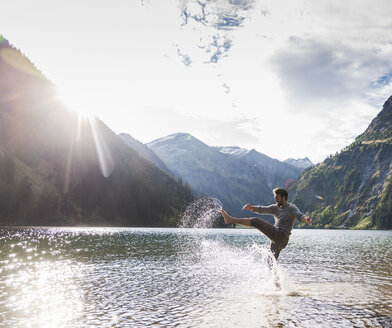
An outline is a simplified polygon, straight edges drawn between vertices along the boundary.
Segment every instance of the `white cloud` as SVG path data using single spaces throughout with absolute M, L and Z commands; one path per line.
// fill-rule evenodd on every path
M 285 48 L 279 50 L 273 60 L 282 86 L 291 97 L 302 104 L 327 101 L 332 104 L 351 99 L 359 99 L 367 94 L 371 85 L 392 68 L 391 58 L 392 54 L 392 48 L 386 53 L 380 53 L 371 48 L 364 47 L 358 48 L 335 42 L 331 44 L 321 43 L 314 40 L 306 40 L 292 37 L 288 42 Z
M 117 132 L 126 132 L 145 142 L 176 132 L 188 132 L 211 145 L 235 145 L 256 149 L 270 156 L 281 159 L 306 156 L 316 162 L 341 149 L 362 132 L 381 108 L 382 104 L 392 93 L 392 23 L 390 16 L 392 5 L 389 0 L 308 1 L 304 0 L 210 0 L 165 0 L 135 1 L 122 0 L 106 1 L 62 1 L 40 0 L 34 2 L 5 0 L 2 4 L 3 12 L 7 13 L 0 22 L 0 31 L 36 63 L 39 68 L 72 99 L 71 104 L 90 108 Z M 283 144 L 276 138 L 280 133 L 287 136 Z
M 151 118 L 152 125 L 147 123 L 143 125 L 140 124 L 140 118 L 136 112 L 134 119 L 123 123 L 124 130 L 127 126 L 133 132 L 135 136 L 142 136 L 145 129 L 152 129 L 151 133 L 147 137 L 138 139 L 145 143 L 152 141 L 163 136 L 175 133 L 189 133 L 209 145 L 226 145 L 245 144 L 249 146 L 256 144 L 258 139 L 253 134 L 259 130 L 256 122 L 252 119 L 240 118 L 235 120 L 221 119 L 213 119 L 210 117 L 179 112 L 170 108 L 165 108 L 159 107 L 155 108 L 150 106 L 142 108 L 137 112 L 143 112 L 142 118 L 147 116 Z M 163 126 L 159 130 L 155 130 L 155 121 L 164 122 Z

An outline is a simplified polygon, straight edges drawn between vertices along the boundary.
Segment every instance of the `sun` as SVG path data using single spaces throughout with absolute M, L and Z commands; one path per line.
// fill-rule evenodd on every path
M 95 118 L 96 114 L 94 109 L 94 105 L 92 103 L 89 99 L 89 95 L 83 90 L 85 89 L 79 86 L 75 85 L 73 86 L 57 86 L 57 96 L 61 102 L 65 105 L 71 110 L 75 112 L 80 116 L 86 118 Z

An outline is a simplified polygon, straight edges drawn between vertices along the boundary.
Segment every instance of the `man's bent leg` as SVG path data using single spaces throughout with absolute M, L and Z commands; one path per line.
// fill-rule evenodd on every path
M 275 258 L 277 259 L 281 250 L 287 245 L 287 241 L 283 241 L 283 246 L 282 243 L 282 236 L 281 232 L 274 226 L 263 220 L 259 218 L 237 218 L 230 216 L 227 212 L 222 209 L 221 212 L 224 218 L 225 223 L 228 224 L 230 223 L 239 224 L 246 226 L 251 226 L 256 228 L 268 237 L 271 241 L 271 251 Z
M 257 228 L 260 231 L 268 237 L 272 242 L 279 243 L 280 239 L 280 235 L 276 227 L 263 220 L 259 218 L 251 218 L 250 221 L 250 226 Z
M 271 240 L 271 244 L 270 247 L 271 251 L 275 258 L 277 260 L 282 249 L 279 247 L 272 241 Z

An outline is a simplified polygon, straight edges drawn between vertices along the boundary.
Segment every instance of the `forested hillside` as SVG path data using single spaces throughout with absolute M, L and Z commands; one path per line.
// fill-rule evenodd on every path
M 355 141 L 335 156 L 331 156 L 315 167 L 307 169 L 299 179 L 293 200 L 300 208 L 309 212 L 314 218 L 314 226 L 319 227 L 341 228 L 345 227 L 362 228 L 379 228 L 388 229 L 392 228 L 392 97 L 385 102 L 382 110 L 372 122 L 364 133 L 357 137 Z
M 112 131 L 102 122 L 96 119 L 84 119 L 64 106 L 58 99 L 54 85 L 18 50 L 10 45 L 6 39 L 0 38 L 0 224 L 39 225 L 115 225 L 138 226 L 176 226 L 181 211 L 193 197 L 190 190 L 146 160 L 129 147 Z

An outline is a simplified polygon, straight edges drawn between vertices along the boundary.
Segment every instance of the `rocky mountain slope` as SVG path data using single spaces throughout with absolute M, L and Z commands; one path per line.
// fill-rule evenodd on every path
M 315 227 L 350 228 L 383 228 L 388 229 L 392 228 L 392 97 L 385 102 L 382 110 L 369 126 L 364 133 L 357 137 L 355 141 L 335 156 L 331 156 L 319 165 L 305 170 L 298 182 L 294 201 L 300 208 L 309 212 L 314 218 Z

